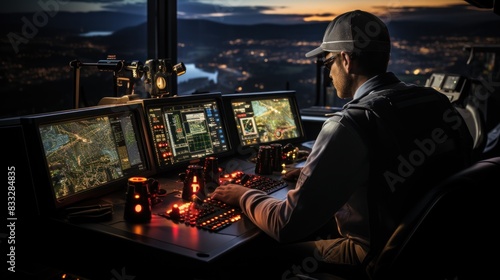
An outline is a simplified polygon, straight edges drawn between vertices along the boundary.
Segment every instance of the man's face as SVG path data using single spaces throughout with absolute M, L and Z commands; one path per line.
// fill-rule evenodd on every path
M 332 80 L 332 84 L 336 90 L 338 97 L 342 99 L 352 98 L 354 94 L 352 87 L 353 82 L 350 76 L 347 72 L 345 63 L 346 56 L 349 55 L 345 52 L 338 53 L 328 53 L 325 57 L 324 64 L 325 68 L 329 71 L 329 76 Z

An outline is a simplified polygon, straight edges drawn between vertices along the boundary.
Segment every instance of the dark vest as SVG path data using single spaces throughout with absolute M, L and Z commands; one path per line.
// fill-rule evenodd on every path
M 413 86 L 400 89 L 384 90 L 370 94 L 356 102 L 345 104 L 344 116 L 358 126 L 361 136 L 369 147 L 370 169 L 370 185 L 367 192 L 370 212 L 370 253 L 378 252 L 392 233 L 402 217 L 422 195 L 445 178 L 471 164 L 472 138 L 463 119 L 446 97 L 431 88 Z

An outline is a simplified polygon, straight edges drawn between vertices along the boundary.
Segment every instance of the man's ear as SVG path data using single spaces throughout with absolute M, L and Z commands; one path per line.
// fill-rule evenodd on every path
M 351 73 L 353 68 L 353 61 L 349 53 L 342 51 L 340 54 L 340 63 L 341 65 L 347 73 Z

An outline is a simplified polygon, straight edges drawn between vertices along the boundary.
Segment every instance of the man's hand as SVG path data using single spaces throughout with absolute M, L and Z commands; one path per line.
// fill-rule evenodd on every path
M 212 194 L 211 198 L 214 199 L 221 201 L 227 204 L 235 206 L 239 206 L 239 201 L 241 197 L 245 192 L 249 190 L 249 188 L 238 184 L 229 184 L 225 185 L 222 185 L 218 186 Z

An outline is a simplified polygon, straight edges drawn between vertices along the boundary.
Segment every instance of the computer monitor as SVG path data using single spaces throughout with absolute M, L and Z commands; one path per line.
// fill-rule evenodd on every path
M 462 107 L 466 106 L 467 97 L 471 88 L 471 80 L 461 75 L 448 73 L 433 73 L 430 78 L 426 81 L 426 85 L 434 88 L 449 98 L 449 101 Z
M 161 172 L 177 169 L 199 161 L 208 156 L 224 157 L 233 153 L 227 130 L 220 92 L 200 94 L 138 100 L 143 105 L 148 125 L 148 133 L 154 156 L 156 169 Z
M 446 76 L 444 73 L 433 73 L 430 77 L 426 82 L 426 86 L 432 87 L 439 90 L 440 88 L 441 90 L 442 86 L 444 80 Z
M 302 124 L 300 112 L 296 98 L 296 92 L 293 90 L 284 90 L 282 91 L 254 92 L 248 93 L 226 94 L 222 95 L 226 109 L 227 108 L 231 129 L 236 134 L 232 137 L 238 139 L 240 147 L 255 147 L 275 143 L 279 143 L 285 145 L 289 143 L 296 144 L 301 142 L 306 139 Z
M 93 107 L 21 117 L 20 122 L 24 132 L 24 145 L 29 159 L 33 186 L 40 212 L 58 210 L 66 206 L 94 198 L 119 190 L 125 190 L 128 178 L 135 176 L 151 176 L 153 170 L 144 135 L 144 115 L 140 105 L 120 105 L 116 106 Z

